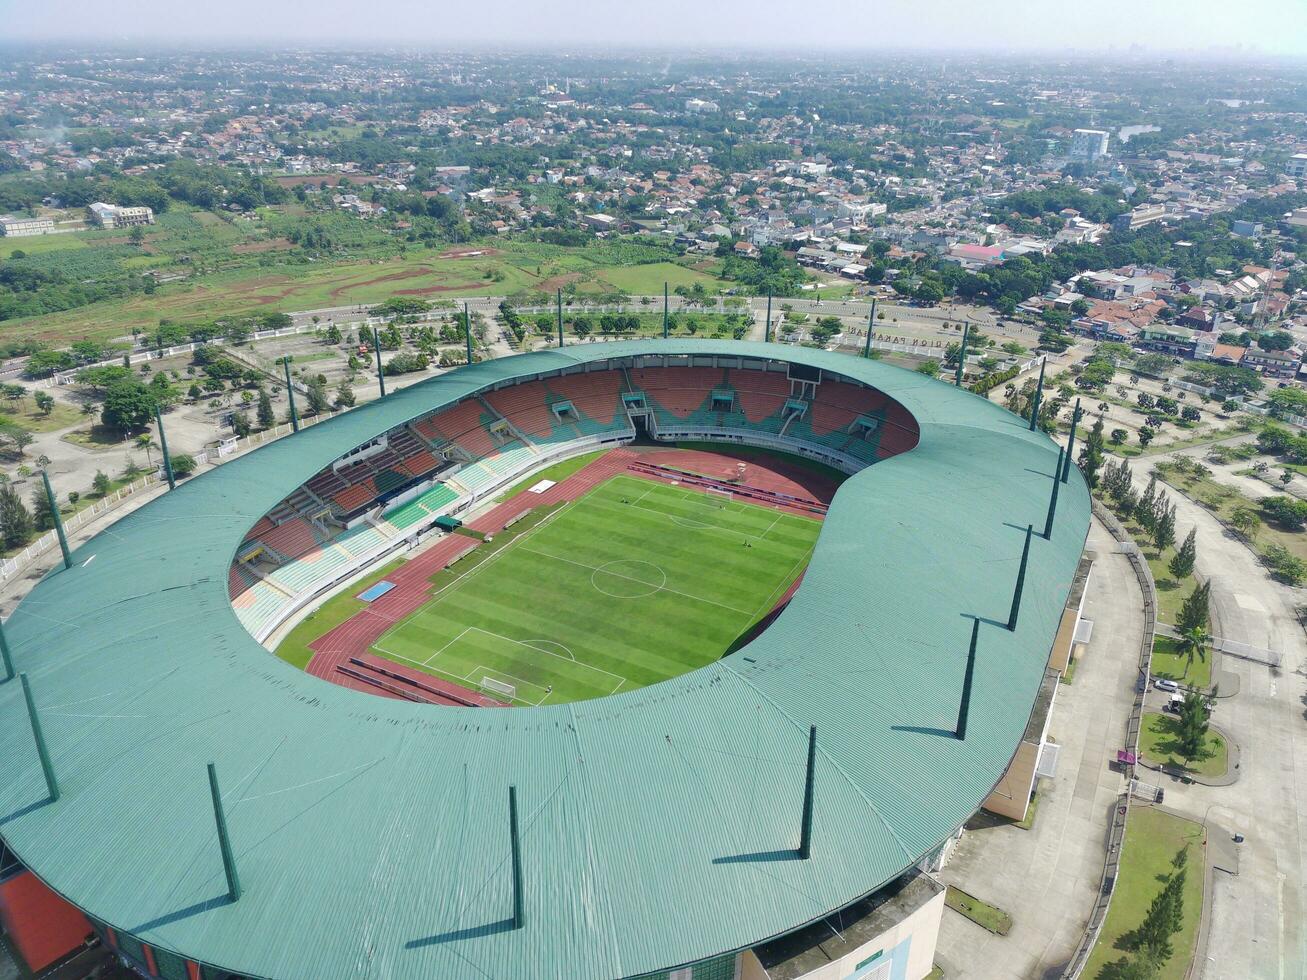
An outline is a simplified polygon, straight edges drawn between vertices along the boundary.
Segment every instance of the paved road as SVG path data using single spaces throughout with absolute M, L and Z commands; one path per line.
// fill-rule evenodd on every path
M 1221 669 L 1239 676 L 1240 694 L 1219 704 L 1220 723 L 1241 747 L 1241 779 L 1232 787 L 1216 788 L 1165 782 L 1168 806 L 1246 835 L 1238 877 L 1216 873 L 1211 906 L 1211 934 L 1202 976 L 1208 980 L 1296 980 L 1307 975 L 1307 928 L 1304 923 L 1307 876 L 1307 733 L 1307 640 L 1295 616 L 1295 606 L 1304 600 L 1302 593 L 1272 581 L 1250 551 L 1204 510 L 1177 491 L 1170 494 L 1176 506 L 1178 534 L 1197 526 L 1198 571 L 1213 578 L 1214 633 L 1283 654 L 1280 670 L 1223 655 Z
M 946 911 L 940 934 L 938 958 L 951 979 L 992 980 L 1056 977 L 1075 951 L 1102 881 L 1109 813 L 1123 787 L 1123 776 L 1107 767 L 1123 740 L 1134 692 L 1136 657 L 1143 628 L 1142 596 L 1129 562 L 1115 551 L 1111 536 L 1095 521 L 1087 547 L 1098 555 L 1087 589 L 1084 615 L 1094 622 L 1093 637 L 1078 665 L 1073 684 L 1059 687 L 1049 733 L 1060 745 L 1057 774 L 1041 782 L 1037 815 L 1030 832 L 980 815 L 959 845 L 941 877 L 1008 911 L 1015 923 L 1008 937 L 993 936 L 956 913 Z

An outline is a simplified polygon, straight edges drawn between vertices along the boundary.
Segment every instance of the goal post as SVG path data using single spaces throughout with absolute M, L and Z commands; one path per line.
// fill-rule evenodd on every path
M 479 686 L 484 690 L 492 692 L 512 699 L 516 699 L 516 685 L 498 680 L 487 676 L 482 676 Z
M 710 505 L 715 508 L 721 509 L 726 507 L 732 500 L 734 495 L 732 491 L 710 487 L 705 489 L 705 495 Z

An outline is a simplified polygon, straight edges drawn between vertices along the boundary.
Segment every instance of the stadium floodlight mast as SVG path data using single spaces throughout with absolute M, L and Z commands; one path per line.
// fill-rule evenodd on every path
M 965 670 L 961 697 L 955 732 L 955 739 L 964 742 L 966 735 L 977 648 L 980 619 L 976 617 L 973 622 Z
M 166 436 L 162 419 L 160 406 L 156 402 L 155 409 L 156 422 L 159 435 L 161 454 L 163 458 L 164 470 L 170 491 L 176 489 L 176 482 L 167 444 Z
M 42 475 L 45 492 L 50 509 L 52 519 L 59 543 L 65 568 L 70 569 L 72 564 L 69 548 L 57 500 L 50 481 L 48 470 L 42 469 Z
M 56 780 L 42 728 L 31 690 L 28 676 L 25 672 L 19 675 L 31 727 L 48 792 L 49 802 L 57 802 L 60 796 L 59 788 Z
M 469 367 L 473 362 L 472 328 L 468 303 L 465 300 L 464 307 L 464 323 L 466 342 L 466 360 Z
M 228 896 L 231 902 L 238 901 L 242 893 L 242 889 L 238 874 L 232 849 L 214 762 L 208 762 L 207 771 L 221 856 L 228 888 Z
M 1007 629 L 1014 632 L 1017 625 L 1033 531 L 1033 525 L 1027 525 L 1025 540 L 1021 557 L 1009 616 L 1007 624 Z
M 372 327 L 373 341 L 376 359 L 376 365 L 378 381 L 379 385 L 380 397 L 384 398 L 386 394 L 382 361 L 381 344 L 377 328 L 375 325 Z
M 512 929 L 520 929 L 524 924 L 524 904 L 519 825 L 516 788 L 510 784 L 509 795 L 510 837 L 513 896 Z
M 564 345 L 563 300 L 562 302 L 561 288 L 558 288 L 556 293 L 557 299 L 557 317 L 558 345 L 561 350 Z
M 864 347 L 863 356 L 870 357 L 872 340 L 874 333 L 874 327 L 877 301 L 874 297 L 871 303 L 871 307 L 868 318 L 867 335 Z
M 284 370 L 289 407 L 289 414 L 293 432 L 298 433 L 299 429 L 299 421 L 294 399 L 294 394 L 289 367 L 290 359 L 288 356 L 282 359 Z
M 1037 429 L 1039 411 L 1041 406 L 1047 357 L 1041 358 L 1040 369 L 1036 389 L 1033 396 L 1029 424 L 1029 430 L 1033 432 Z
M 1069 437 L 1063 462 L 1061 476 L 1061 482 L 1068 483 L 1072 460 L 1072 452 L 1075 440 L 1077 423 L 1080 416 L 1080 399 L 1077 398 L 1073 410 Z
M 15 675 L 11 651 L 4 631 L 3 622 L 0 620 L 0 661 L 4 669 L 4 681 L 8 681 L 13 679 Z
M 663 339 L 669 338 L 669 286 L 665 280 L 664 287 L 664 300 L 663 323 Z
M 1057 460 L 1053 473 L 1052 487 L 1043 535 L 1046 540 L 1050 540 L 1055 518 L 1059 490 L 1061 483 L 1060 472 L 1063 460 L 1063 450 L 1059 446 Z
M 958 354 L 958 362 L 956 371 L 955 382 L 956 387 L 960 388 L 963 386 L 965 365 L 966 352 L 970 325 L 969 321 L 964 321 L 964 332 L 962 337 Z
M 806 860 L 810 857 L 814 801 L 816 749 L 816 726 L 811 724 L 809 732 L 805 785 L 801 823 L 800 843 L 797 852 L 799 859 Z
M 772 296 L 769 289 L 767 296 L 767 301 L 764 340 L 766 342 L 770 342 L 770 336 L 772 320 Z

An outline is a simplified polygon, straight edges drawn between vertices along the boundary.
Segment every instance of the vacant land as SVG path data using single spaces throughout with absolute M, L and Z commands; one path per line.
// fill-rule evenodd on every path
M 1147 975 L 1127 972 L 1127 967 L 1137 959 L 1132 936 L 1145 918 L 1150 905 L 1174 870 L 1172 861 L 1181 849 L 1188 848 L 1181 929 L 1171 939 L 1174 952 L 1155 975 L 1160 980 L 1183 980 L 1191 960 L 1202 909 L 1205 859 L 1205 830 L 1200 824 L 1152 808 L 1135 808 L 1130 815 L 1120 863 L 1120 871 L 1108 916 L 1082 976 L 1089 978 Z
M 555 703 L 597 697 L 645 686 L 705 665 L 722 656 L 735 639 L 769 611 L 806 565 L 821 525 L 817 521 L 675 487 L 619 476 L 553 513 L 475 567 L 449 580 L 436 575 L 433 601 L 383 635 L 374 648 L 378 654 L 472 688 L 512 685 L 517 704 Z

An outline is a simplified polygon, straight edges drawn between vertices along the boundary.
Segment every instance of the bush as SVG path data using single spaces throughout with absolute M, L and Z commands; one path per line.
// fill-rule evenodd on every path
M 384 366 L 384 373 L 389 376 L 426 370 L 429 363 L 428 359 L 425 355 L 408 353 L 395 354 Z
M 1293 555 L 1287 548 L 1277 544 L 1268 545 L 1263 555 L 1265 562 L 1275 575 L 1290 585 L 1299 585 L 1307 576 L 1307 563 Z
M 169 457 L 174 476 L 179 477 L 185 477 L 194 473 L 198 465 L 194 457 L 188 454 L 176 454 Z

